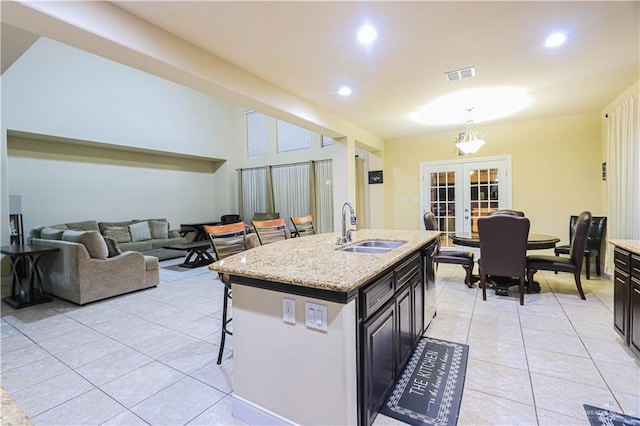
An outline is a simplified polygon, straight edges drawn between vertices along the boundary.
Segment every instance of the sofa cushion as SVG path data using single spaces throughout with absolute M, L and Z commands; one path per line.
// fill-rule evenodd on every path
M 41 231 L 46 227 L 42 226 L 40 226 L 30 230 L 29 235 L 30 238 L 35 238 L 40 239 L 41 237 Z
M 128 225 L 136 223 L 141 221 L 133 220 L 127 220 L 129 221 L 111 222 L 99 222 L 98 225 L 100 231 L 104 236 L 104 232 L 108 227 L 117 226 L 124 226 L 128 228 Z
M 97 231 L 85 231 L 65 230 L 62 235 L 62 240 L 65 241 L 80 243 L 84 245 L 88 252 L 91 258 L 102 259 L 107 259 L 109 251 L 102 235 Z
M 107 246 L 108 250 L 108 257 L 110 258 L 118 255 L 122 253 L 117 241 L 112 237 L 104 237 L 104 240 Z
M 151 234 L 149 226 L 147 222 L 140 222 L 133 224 L 129 225 L 129 231 L 131 235 L 131 241 L 134 242 L 142 241 L 151 239 Z
M 129 231 L 128 225 L 109 225 L 105 227 L 101 234 L 105 237 L 110 237 L 114 239 L 119 243 L 131 242 L 131 235 Z
M 67 228 L 73 230 L 81 231 L 85 231 L 92 230 L 99 231 L 99 228 L 96 220 L 88 220 L 86 221 L 76 222 L 70 223 L 66 223 Z
M 120 249 L 123 251 L 136 251 L 140 252 L 147 251 L 152 249 L 152 240 L 146 240 L 148 241 L 131 242 L 123 243 L 119 243 Z
M 62 237 L 64 230 L 57 229 L 49 227 L 45 227 L 41 230 L 40 235 L 42 239 L 51 240 L 60 240 Z
M 168 222 L 164 221 L 152 220 L 148 221 L 152 239 L 164 239 L 168 238 L 169 224 Z

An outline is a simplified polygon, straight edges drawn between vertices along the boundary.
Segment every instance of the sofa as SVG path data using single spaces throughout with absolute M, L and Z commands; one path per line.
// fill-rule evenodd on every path
M 184 255 L 185 252 L 161 249 L 166 244 L 185 242 L 185 239 L 168 231 L 169 224 L 164 220 L 145 221 L 129 221 L 125 229 L 130 230 L 128 238 L 123 235 L 124 222 L 99 223 L 95 221 L 76 222 L 36 228 L 30 231 L 29 243 L 37 245 L 59 248 L 60 252 L 45 255 L 39 260 L 38 267 L 41 273 L 43 287 L 46 292 L 62 299 L 81 305 L 95 301 L 159 285 L 159 259 L 156 254 L 173 257 Z M 151 235 L 157 238 L 143 239 Z M 152 235 L 152 226 L 157 227 Z M 164 221 L 165 225 L 156 223 Z
M 41 226 L 30 231 L 30 238 L 59 239 L 61 234 L 55 230 L 97 231 L 104 237 L 110 237 L 114 239 L 121 251 L 136 251 L 148 256 L 154 256 L 161 260 L 186 256 L 186 252 L 180 250 L 166 249 L 164 247 L 172 244 L 189 242 L 176 230 L 171 230 L 169 222 L 164 218 L 157 219 L 134 220 L 114 222 L 99 222 L 91 220 L 46 226 Z

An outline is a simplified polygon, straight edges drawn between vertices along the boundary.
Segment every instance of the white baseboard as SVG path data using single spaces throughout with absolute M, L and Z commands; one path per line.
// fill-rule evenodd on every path
M 296 424 L 264 408 L 246 400 L 232 393 L 232 416 L 248 425 L 270 425 L 285 426 L 296 425 Z

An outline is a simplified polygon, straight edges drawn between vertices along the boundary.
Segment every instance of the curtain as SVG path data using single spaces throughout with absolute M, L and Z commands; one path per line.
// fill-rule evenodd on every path
M 333 232 L 333 197 L 332 160 L 322 160 L 300 163 L 238 170 L 239 211 L 245 223 L 250 223 L 255 212 L 279 212 L 281 217 L 288 222 L 290 217 L 297 217 L 309 214 L 313 216 L 316 233 Z
M 304 216 L 311 213 L 311 208 L 309 188 L 309 163 L 301 163 L 295 164 L 276 166 L 272 166 L 272 180 L 275 211 L 280 213 L 280 217 L 285 219 L 289 227 L 292 226 L 289 222 L 289 218 Z
M 254 212 L 267 212 L 266 191 L 266 172 L 265 168 L 255 168 L 251 169 L 244 169 L 240 170 L 241 178 L 239 185 L 240 196 L 242 200 L 242 210 L 239 211 L 246 223 L 250 223 Z
M 614 239 L 640 239 L 640 90 L 634 93 L 608 114 L 607 159 L 608 207 L 608 237 Z
M 316 214 L 314 217 L 314 225 L 317 233 L 334 232 L 333 215 L 333 189 L 332 166 L 332 160 L 315 161 L 314 171 L 316 199 Z
M 356 170 L 356 207 L 357 229 L 363 229 L 368 227 L 368 217 L 366 216 L 368 209 L 366 208 L 365 177 L 365 159 L 356 156 L 355 162 Z

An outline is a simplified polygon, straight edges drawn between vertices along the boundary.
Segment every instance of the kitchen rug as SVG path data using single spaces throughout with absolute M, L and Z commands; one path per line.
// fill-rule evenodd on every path
M 592 426 L 640 426 L 640 418 L 629 416 L 593 406 L 582 404 L 591 425 Z
M 379 412 L 385 415 L 412 425 L 456 425 L 461 402 L 469 348 L 467 345 L 424 337 L 419 342 L 403 372 L 397 380 L 392 391 Z

